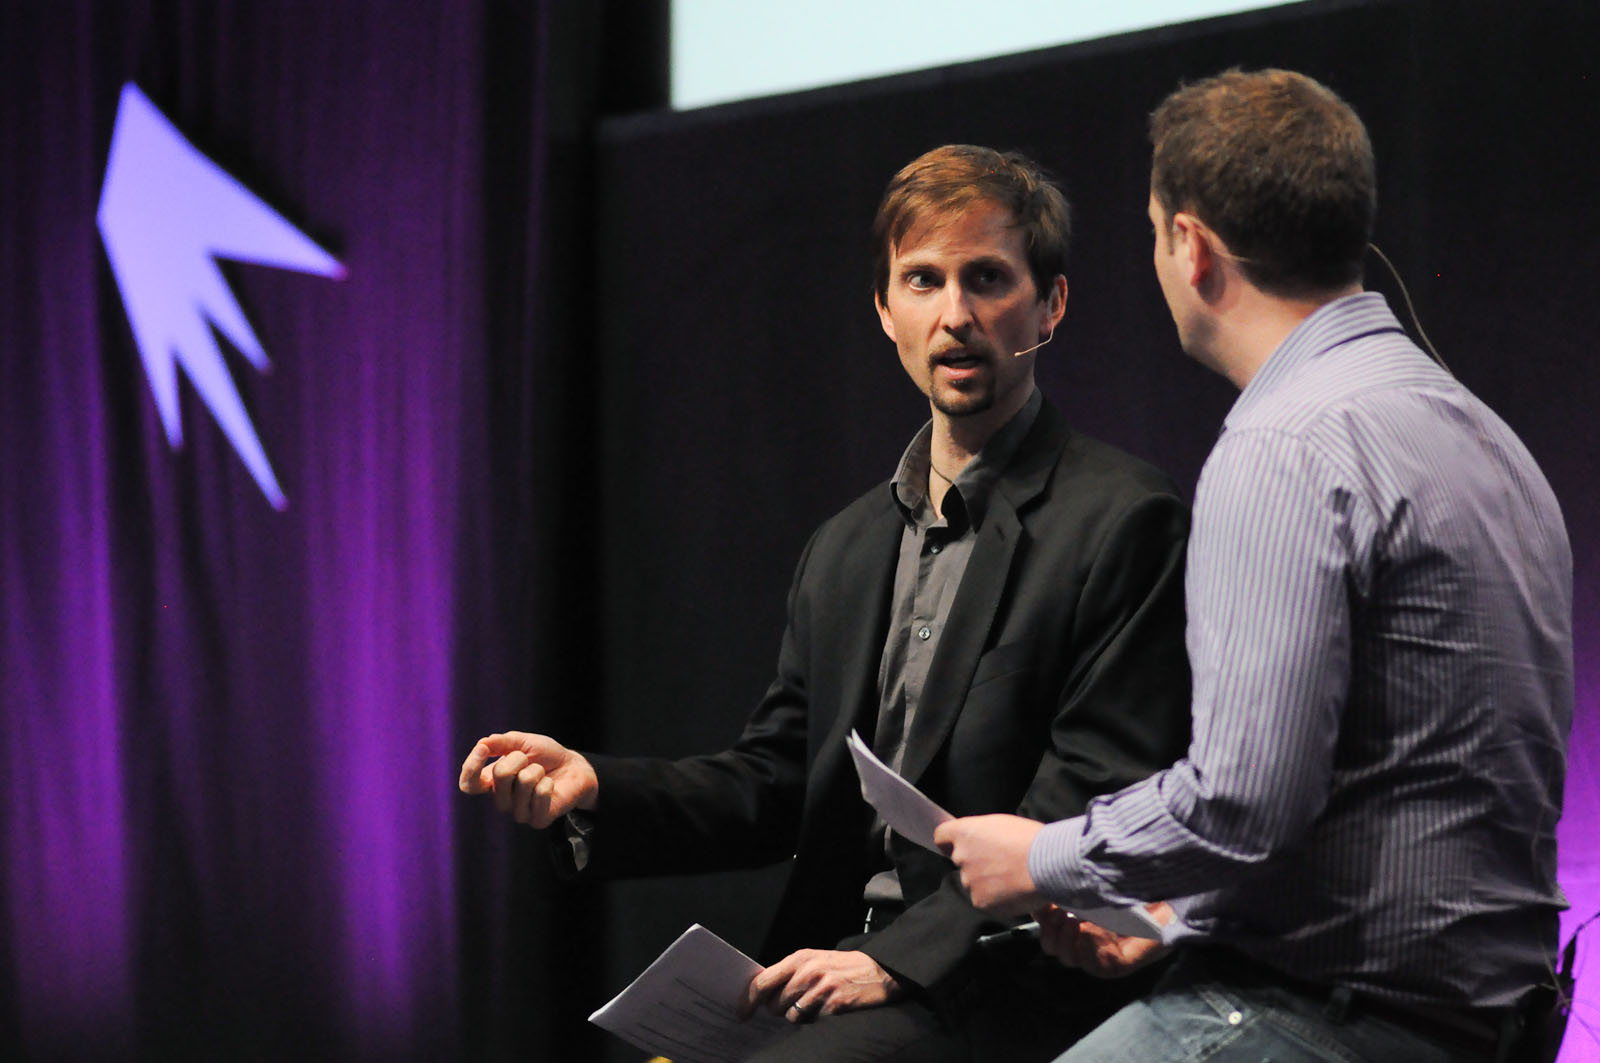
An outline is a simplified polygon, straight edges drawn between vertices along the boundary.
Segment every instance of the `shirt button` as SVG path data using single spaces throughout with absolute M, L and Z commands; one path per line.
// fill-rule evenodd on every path
M 933 554 L 937 554 L 941 552 L 942 546 L 938 543 L 933 543 L 929 548 L 929 552 Z
M 921 626 L 917 632 L 917 637 L 921 640 L 928 640 L 931 636 L 931 629 L 927 626 Z

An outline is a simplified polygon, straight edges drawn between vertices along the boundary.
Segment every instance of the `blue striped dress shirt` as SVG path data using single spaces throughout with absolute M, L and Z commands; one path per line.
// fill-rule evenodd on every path
M 1092 803 L 1085 816 L 1046 826 L 1030 849 L 1029 870 L 1045 894 L 1066 905 L 1172 899 L 1180 917 L 1168 939 L 1220 942 L 1295 977 L 1413 1003 L 1498 1006 L 1547 976 L 1564 898 L 1556 882 L 1556 840 L 1573 702 L 1571 550 L 1553 493 L 1526 449 L 1502 421 L 1408 340 L 1380 294 L 1357 294 L 1320 307 L 1279 346 L 1237 399 L 1198 483 L 1187 574 L 1188 648 L 1194 675 L 1193 736 L 1187 757 L 1165 772 Z

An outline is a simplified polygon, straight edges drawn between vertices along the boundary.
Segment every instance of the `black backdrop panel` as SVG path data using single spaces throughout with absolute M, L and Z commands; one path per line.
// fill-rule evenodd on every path
M 1592 280 L 1599 266 L 1590 169 L 1574 146 L 1598 127 L 1592 54 L 1600 39 L 1600 19 L 1588 4 L 1398 3 L 1308 4 L 746 104 L 614 121 L 603 132 L 599 158 L 601 230 L 596 322 L 602 390 L 605 718 L 610 751 L 678 754 L 722 748 L 770 680 L 792 565 L 814 525 L 887 474 L 927 408 L 902 373 L 871 307 L 865 233 L 884 182 L 904 162 L 941 142 L 968 141 L 1028 151 L 1062 175 L 1077 216 L 1066 321 L 1040 357 L 1040 385 L 1078 427 L 1158 463 L 1190 490 L 1234 392 L 1181 354 L 1150 269 L 1145 116 L 1176 83 L 1236 65 L 1298 68 L 1332 85 L 1366 118 L 1380 158 L 1379 242 L 1398 263 L 1429 332 L 1457 373 L 1521 432 L 1561 493 L 1579 557 L 1580 717 L 1573 762 L 1594 760 L 1596 640 L 1583 629 L 1600 618 L 1593 553 L 1592 416 L 1600 382 L 1592 357 Z M 621 985 L 693 920 L 753 949 L 774 898 L 778 871 L 610 886 L 607 984 Z M 1595 862 L 1571 824 L 1600 803 L 1575 779 L 1564 839 L 1568 887 Z M 1392 283 L 1372 265 L 1367 280 L 1401 306 Z

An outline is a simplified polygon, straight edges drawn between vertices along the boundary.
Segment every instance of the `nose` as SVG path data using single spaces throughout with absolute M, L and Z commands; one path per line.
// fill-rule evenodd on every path
M 941 324 L 944 329 L 959 338 L 975 323 L 975 317 L 969 295 L 960 283 L 952 281 L 946 285 L 941 313 Z

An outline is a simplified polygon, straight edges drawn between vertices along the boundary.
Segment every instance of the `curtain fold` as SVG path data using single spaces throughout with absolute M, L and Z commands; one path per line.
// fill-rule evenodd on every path
M 532 851 L 496 844 L 452 785 L 470 737 L 527 719 L 533 651 L 528 553 L 537 552 L 527 449 L 490 453 L 540 419 L 532 404 L 560 401 L 514 383 L 537 373 L 541 307 L 490 303 L 501 276 L 531 277 L 538 236 L 543 5 L 473 4 L 79 3 L 14 5 L 0 11 L 0 55 L 10 88 L 0 96 L 0 516 L 0 703 L 0 943 L 0 1054 L 53 1057 L 447 1058 L 492 1045 L 505 1008 L 566 992 L 553 976 L 485 974 L 507 943 L 475 927 L 511 921 L 512 889 L 542 889 Z M 94 220 L 120 89 L 136 83 L 198 149 L 345 264 L 344 281 L 230 262 L 221 269 L 272 363 L 260 373 L 224 340 L 224 360 L 289 501 L 275 511 L 180 370 L 183 448 L 169 448 Z M 510 236 L 494 230 L 508 209 L 526 222 Z M 458 860 L 464 836 L 477 860 Z

